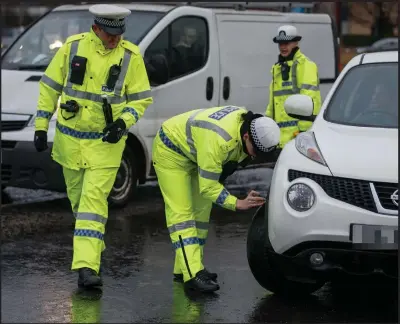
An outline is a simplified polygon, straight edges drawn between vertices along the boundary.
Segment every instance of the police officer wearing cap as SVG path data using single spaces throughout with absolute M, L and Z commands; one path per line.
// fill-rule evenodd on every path
M 78 285 L 84 287 L 101 286 L 100 267 L 101 253 L 105 249 L 104 238 L 108 214 L 108 196 L 113 186 L 121 161 L 129 128 L 136 124 L 153 101 L 144 62 L 138 47 L 121 36 L 125 31 L 125 18 L 130 14 L 130 10 L 112 5 L 93 5 L 89 10 L 95 17 L 90 32 L 70 36 L 57 52 L 46 70 L 40 82 L 40 93 L 38 102 L 34 141 L 36 149 L 40 152 L 47 149 L 47 133 L 50 119 L 57 109 L 58 99 L 60 104 L 57 114 L 56 130 L 51 158 L 62 166 L 68 195 L 76 219 L 73 241 L 73 252 L 72 269 L 79 272 Z
M 245 161 L 249 157 L 271 155 L 279 142 L 280 133 L 279 128 L 273 120 L 260 114 L 254 114 L 242 107 L 226 106 L 190 111 L 171 118 L 163 123 L 153 142 L 153 163 L 166 207 L 166 222 L 175 253 L 174 276 L 175 281 L 184 282 L 186 288 L 202 292 L 212 292 L 218 290 L 217 274 L 208 271 L 203 264 L 203 251 L 208 232 L 210 214 L 213 203 L 230 210 L 246 210 L 263 205 L 266 200 L 256 192 L 252 190 L 245 199 L 240 199 L 231 194 L 223 185 L 225 166 Z
M 288 116 L 284 109 L 284 102 L 291 94 L 305 94 L 312 98 L 314 105 L 314 115 L 319 113 L 321 105 L 321 97 L 319 89 L 319 84 L 318 69 L 317 65 L 302 53 L 299 48 L 298 43 L 302 38 L 298 33 L 296 27 L 289 25 L 283 25 L 278 30 L 278 35 L 273 38 L 273 42 L 278 44 L 279 50 L 278 62 L 274 64 L 271 70 L 272 76 L 272 81 L 270 85 L 269 99 L 269 103 L 266 110 L 266 116 L 273 118 L 277 123 L 281 131 L 280 148 L 282 147 L 299 133 L 305 131 L 311 127 L 312 122 L 306 121 L 301 121 Z

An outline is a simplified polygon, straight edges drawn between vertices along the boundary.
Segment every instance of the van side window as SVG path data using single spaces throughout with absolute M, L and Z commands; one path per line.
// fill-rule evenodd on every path
M 208 28 L 206 20 L 199 17 L 189 16 L 177 19 L 162 31 L 146 50 L 144 57 L 149 78 L 152 85 L 162 84 L 194 72 L 200 69 L 207 63 L 209 47 L 208 36 Z

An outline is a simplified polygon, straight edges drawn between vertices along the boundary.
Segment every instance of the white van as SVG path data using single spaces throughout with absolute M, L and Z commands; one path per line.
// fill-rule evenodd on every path
M 270 69 L 277 60 L 278 52 L 277 46 L 272 41 L 280 24 L 294 24 L 303 37 L 301 44 L 301 50 L 319 66 L 320 87 L 322 96 L 326 95 L 338 73 L 338 44 L 332 19 L 327 14 L 298 14 L 236 8 L 213 8 L 194 5 L 133 4 L 120 4 L 133 12 L 128 18 L 125 38 L 140 46 L 141 51 L 147 63 L 154 101 L 138 124 L 131 128 L 123 160 L 109 200 L 115 205 L 124 205 L 133 194 L 138 184 L 142 184 L 152 175 L 151 150 L 153 139 L 162 122 L 173 116 L 193 109 L 226 105 L 242 105 L 256 112 L 265 113 L 271 80 Z M 2 186 L 8 186 L 65 191 L 65 185 L 60 166 L 51 160 L 50 150 L 38 154 L 33 146 L 35 112 L 39 91 L 39 80 L 57 50 L 69 35 L 89 31 L 93 20 L 88 10 L 89 5 L 64 5 L 56 8 L 45 15 L 23 33 L 7 50 L 2 58 Z M 192 55 L 184 57 L 175 49 L 181 41 L 192 42 Z M 54 139 L 56 113 L 53 115 L 48 134 L 49 147 Z M 167 64 L 163 65 L 160 56 Z

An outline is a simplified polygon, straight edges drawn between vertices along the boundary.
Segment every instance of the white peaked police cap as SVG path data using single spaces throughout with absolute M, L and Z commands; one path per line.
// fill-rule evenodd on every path
M 295 26 L 289 25 L 284 25 L 280 27 L 279 28 L 277 32 L 277 36 L 273 38 L 273 42 L 276 43 L 283 43 L 300 41 L 302 38 L 298 33 L 297 29 Z
M 254 143 L 258 150 L 265 153 L 269 152 L 276 148 L 280 141 L 280 131 L 279 127 L 276 122 L 272 119 L 268 117 L 260 117 L 253 120 L 250 125 L 250 130 L 252 137 Z
M 95 23 L 99 26 L 106 32 L 112 35 L 122 35 L 125 31 L 125 18 L 131 14 L 131 10 L 119 6 L 107 4 L 98 4 L 96 5 L 92 5 L 88 10 L 95 16 Z

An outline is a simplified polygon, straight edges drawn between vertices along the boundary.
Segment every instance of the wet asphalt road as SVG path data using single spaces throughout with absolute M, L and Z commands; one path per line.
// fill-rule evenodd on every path
M 77 275 L 69 270 L 72 254 L 71 246 L 73 225 L 67 199 L 48 194 L 47 201 L 5 207 L 2 211 L 3 232 L 2 257 L 2 323 L 51 323 L 106 323 L 159 322 L 190 323 L 221 322 L 240 323 L 273 322 L 277 323 L 304 322 L 322 323 L 335 322 L 397 322 L 397 299 L 387 288 L 353 280 L 345 285 L 346 289 L 328 284 L 313 296 L 299 300 L 285 300 L 273 295 L 258 285 L 248 267 L 246 256 L 246 234 L 253 213 L 235 213 L 217 208 L 213 210 L 209 235 L 205 251 L 205 264 L 210 270 L 218 273 L 221 290 L 213 297 L 187 296 L 181 285 L 172 281 L 173 253 L 163 215 L 163 202 L 157 186 L 151 184 L 141 189 L 137 201 L 120 210 L 111 210 L 107 226 L 106 249 L 104 253 L 104 290 L 80 291 L 76 287 Z M 270 170 L 242 171 L 231 179 L 228 186 L 234 192 L 255 188 L 264 193 L 271 174 Z M 26 200 L 27 192 L 10 189 L 10 194 L 20 203 Z M 37 193 L 28 192 L 31 200 Z

